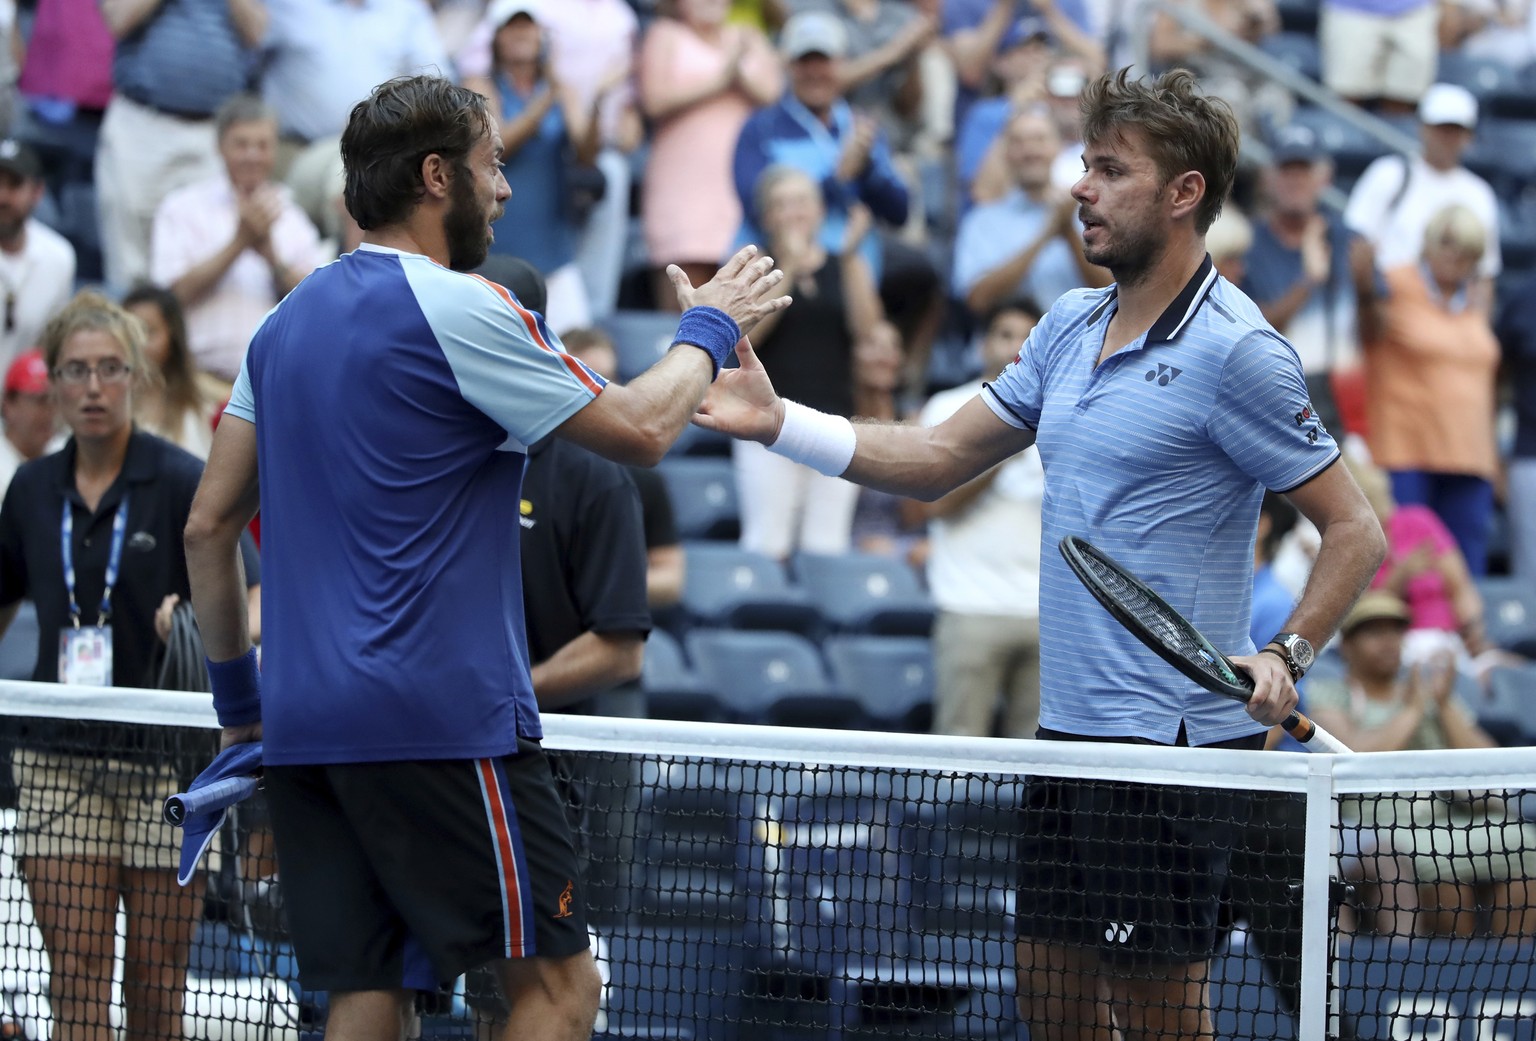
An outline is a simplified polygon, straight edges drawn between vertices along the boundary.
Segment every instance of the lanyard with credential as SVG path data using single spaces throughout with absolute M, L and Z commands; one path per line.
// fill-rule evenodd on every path
M 112 529 L 112 535 L 101 606 L 98 611 L 97 626 L 106 626 L 110 618 L 112 591 L 118 576 L 128 516 L 128 496 L 125 492 L 115 514 Z M 76 584 L 72 543 L 72 505 L 67 497 L 64 502 L 61 526 L 61 536 L 64 576 L 69 597 L 69 610 L 73 628 L 80 629 L 81 614 L 76 595 Z

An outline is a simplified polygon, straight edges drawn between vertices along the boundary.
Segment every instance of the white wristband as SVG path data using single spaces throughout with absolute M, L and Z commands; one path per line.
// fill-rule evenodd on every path
M 786 399 L 784 417 L 780 432 L 774 442 L 768 446 L 771 451 L 795 462 L 803 464 L 827 476 L 840 477 L 851 464 L 856 446 L 856 436 L 853 424 L 848 419 L 828 414 Z

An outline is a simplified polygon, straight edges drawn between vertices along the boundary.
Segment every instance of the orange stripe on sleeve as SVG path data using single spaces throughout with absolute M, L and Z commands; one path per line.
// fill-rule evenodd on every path
M 584 367 L 578 361 L 562 351 L 558 351 L 543 338 L 533 314 L 521 306 L 507 289 L 499 284 L 481 276 L 470 273 L 475 278 L 494 290 L 520 319 L 534 342 L 544 349 L 559 356 L 567 369 L 586 387 L 594 394 L 600 393 L 603 387 L 594 380 Z

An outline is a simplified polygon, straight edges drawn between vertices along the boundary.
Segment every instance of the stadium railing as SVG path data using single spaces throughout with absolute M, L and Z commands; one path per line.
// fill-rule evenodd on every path
M 1230 906 L 1206 992 L 1221 1039 L 1353 1038 L 1528 1041 L 1536 1030 L 1536 890 L 1536 834 L 1526 817 L 1536 785 L 1536 754 L 1526 749 L 1337 756 L 977 739 L 550 715 L 545 728 L 587 857 L 589 920 L 605 980 L 599 1038 L 1022 1038 L 1013 968 L 1017 909 L 1016 848 L 1032 781 L 1062 777 L 1097 790 L 1132 782 L 1180 793 L 1182 804 L 1231 822 L 1238 837 Z M 318 1038 L 326 1003 L 300 985 L 282 925 L 280 880 L 255 878 L 247 866 L 263 825 L 257 796 L 216 844 L 206 866 L 209 888 L 186 983 L 185 1036 L 213 1038 Z M 79 758 L 103 785 L 125 764 L 157 764 L 181 783 L 213 753 L 213 717 L 205 695 L 0 683 L 0 734 L 22 785 L 41 783 L 24 768 L 42 756 Z M 18 852 L 45 856 L 48 822 L 7 809 L 0 858 L 0 1016 L 36 1039 L 53 1033 L 49 961 Z M 421 1037 L 472 1037 L 474 1013 L 460 984 L 421 998 Z M 1161 827 L 1157 801 L 1099 831 L 1106 859 L 1155 855 L 1135 838 Z M 1424 872 L 1393 932 L 1380 931 L 1392 864 Z M 123 987 L 113 985 L 112 1022 L 124 1023 Z M 173 843 L 171 829 L 152 830 L 154 842 Z M 116 978 L 122 980 L 125 951 L 119 936 Z M 1108 923 L 1119 934 L 1148 923 Z

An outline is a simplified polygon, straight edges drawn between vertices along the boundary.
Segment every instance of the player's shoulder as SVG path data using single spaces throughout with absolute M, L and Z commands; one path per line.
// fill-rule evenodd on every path
M 1069 290 L 1057 298 L 1046 311 L 1037 327 L 1053 341 L 1062 342 L 1084 326 L 1099 320 L 1117 296 L 1115 285 L 1103 288 L 1081 287 Z

